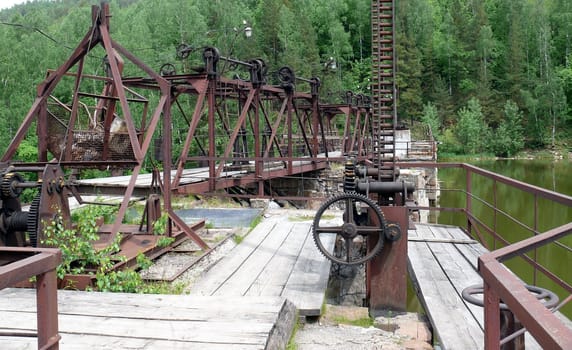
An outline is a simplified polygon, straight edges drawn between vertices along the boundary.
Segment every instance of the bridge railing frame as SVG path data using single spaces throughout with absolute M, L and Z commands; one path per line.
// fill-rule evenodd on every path
M 38 349 L 55 350 L 59 349 L 59 341 L 61 337 L 58 333 L 57 277 L 56 269 L 62 259 L 61 250 L 53 248 L 34 248 L 0 247 L 0 290 L 5 288 L 12 287 L 17 283 L 36 277 L 37 331 Z M 5 336 L 29 336 L 29 334 L 12 333 L 0 333 L 0 337 Z

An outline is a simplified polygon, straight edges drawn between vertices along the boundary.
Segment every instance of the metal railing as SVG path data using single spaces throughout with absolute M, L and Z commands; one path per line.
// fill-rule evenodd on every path
M 544 349 L 572 349 L 572 330 L 565 325 L 553 312 L 545 307 L 535 296 L 529 293 L 522 281 L 505 267 L 502 262 L 514 256 L 521 256 L 534 249 L 553 242 L 572 233 L 572 222 L 552 230 L 483 255 L 479 259 L 479 271 L 484 281 L 484 309 L 485 331 L 485 349 L 500 349 L 503 342 L 501 338 L 500 315 L 500 302 L 504 303 L 528 331 Z M 570 295 L 559 306 L 570 300 Z
M 57 285 L 56 269 L 62 257 L 60 249 L 46 248 L 28 248 L 0 247 L 0 290 L 14 285 L 20 282 L 25 281 L 32 277 L 36 277 L 37 321 L 37 339 L 38 349 L 55 350 L 59 349 L 58 318 Z M 21 336 L 28 337 L 34 334 L 18 332 L 0 332 L 0 337 L 5 336 L 17 337 Z
M 568 209 L 572 209 L 572 197 L 532 185 L 467 164 L 422 162 L 410 163 L 405 162 L 397 164 L 402 168 L 456 168 L 465 171 L 465 188 L 452 190 L 465 194 L 465 206 L 461 208 L 411 206 L 411 210 L 449 211 L 463 213 L 466 220 L 466 232 L 492 252 L 479 257 L 479 271 L 484 281 L 485 331 L 485 349 L 499 349 L 508 339 L 500 340 L 500 321 L 499 306 L 502 301 L 544 349 L 572 349 L 572 330 L 553 314 L 572 300 L 572 288 L 571 281 L 566 281 L 539 262 L 537 250 L 548 245 L 557 246 L 570 256 L 572 248 L 561 240 L 572 233 L 572 223 L 568 222 L 558 227 L 554 227 L 545 232 L 539 232 L 539 200 L 555 203 Z M 523 281 L 506 267 L 503 263 L 512 258 L 520 258 L 533 268 L 532 284 L 537 285 L 540 276 L 547 278 L 563 290 L 565 294 L 563 301 L 550 311 L 527 290 Z M 512 213 L 501 207 L 497 192 L 500 183 L 511 191 L 520 191 L 533 197 L 532 225 L 523 222 Z M 509 221 L 521 230 L 529 233 L 529 237 L 511 243 L 499 230 L 498 223 L 501 219 Z M 492 193 L 487 194 L 488 199 L 477 196 L 475 181 L 478 177 L 484 178 L 492 188 Z M 486 217 L 475 210 L 476 206 L 487 211 Z M 448 191 L 442 187 L 439 191 Z

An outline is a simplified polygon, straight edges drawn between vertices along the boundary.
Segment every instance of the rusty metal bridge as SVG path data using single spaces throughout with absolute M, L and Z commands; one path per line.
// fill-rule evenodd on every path
M 171 195 L 213 193 L 222 190 L 235 197 L 280 197 L 270 180 L 299 176 L 327 168 L 331 161 L 344 161 L 347 156 L 376 168 L 377 180 L 394 181 L 398 173 L 395 165 L 396 86 L 393 38 L 393 8 L 389 0 L 372 5 L 374 45 L 378 59 L 374 64 L 373 97 L 346 93 L 340 104 L 325 104 L 320 101 L 320 79 L 299 77 L 290 67 L 281 67 L 272 75 L 263 60 L 255 59 L 246 61 L 222 56 L 215 47 L 206 47 L 195 51 L 185 44 L 177 47 L 177 54 L 183 61 L 193 54 L 200 54 L 203 64 L 189 72 L 177 73 L 174 65 L 166 64 L 157 73 L 113 39 L 109 32 L 109 9 L 107 3 L 92 10 L 92 26 L 69 58 L 57 69 L 49 72 L 46 79 L 39 85 L 35 101 L 1 160 L 5 174 L 20 172 L 37 172 L 40 179 L 46 165 L 61 167 L 62 171 L 52 178 L 56 188 L 70 192 L 77 197 L 90 192 L 121 195 L 123 199 L 115 224 L 111 230 L 112 236 L 120 231 L 121 223 L 132 196 L 142 190 L 137 179 L 144 169 L 153 168 L 146 192 L 162 194 L 165 210 L 177 225 L 184 226 L 171 207 Z M 81 181 L 84 169 L 109 169 L 114 175 L 128 169 L 131 173 L 123 184 L 97 184 Z M 14 157 L 21 142 L 30 133 L 35 121 L 39 144 L 38 163 L 20 163 Z M 85 57 L 95 50 L 103 50 L 106 76 L 87 75 L 84 68 Z M 19 177 L 11 177 L 9 186 L 18 188 L 38 186 L 26 183 Z M 227 78 L 224 74 L 228 67 L 249 79 Z M 46 203 L 38 201 L 39 222 L 44 217 Z M 71 96 L 64 95 L 61 86 L 73 86 Z M 296 194 L 296 199 L 304 199 L 304 195 Z

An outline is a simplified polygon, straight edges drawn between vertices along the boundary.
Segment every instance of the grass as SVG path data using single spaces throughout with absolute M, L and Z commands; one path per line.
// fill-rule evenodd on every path
M 356 326 L 361 327 L 368 328 L 374 325 L 374 320 L 370 317 L 363 318 L 357 319 L 349 319 L 345 317 L 341 316 L 333 317 L 333 321 L 339 324 L 343 324 Z
M 215 227 L 214 223 L 210 222 L 211 221 L 206 221 L 205 226 L 206 229 L 214 229 Z
M 262 220 L 262 215 L 257 215 L 252 221 L 249 226 L 249 232 L 251 232 Z
M 316 216 L 306 215 L 297 215 L 295 216 L 290 216 L 289 215 L 288 220 L 292 222 L 313 221 L 315 217 Z M 326 214 L 321 217 L 323 220 L 327 220 L 334 219 L 335 217 L 335 215 L 330 215 Z
M 290 338 L 287 345 L 285 349 L 288 350 L 297 350 L 298 346 L 295 341 L 295 337 L 301 325 L 300 323 L 300 319 L 298 313 L 298 311 L 296 311 L 296 316 L 295 316 L 298 321 L 294 324 Z
M 240 235 L 236 234 L 232 236 L 233 240 L 237 245 L 241 243 L 244 239 L 244 237 Z

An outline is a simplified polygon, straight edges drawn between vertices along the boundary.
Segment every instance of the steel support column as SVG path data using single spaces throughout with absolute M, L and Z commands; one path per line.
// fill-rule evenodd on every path
M 366 278 L 367 298 L 369 302 L 370 315 L 374 315 L 383 310 L 405 311 L 407 304 L 407 247 L 408 211 L 406 207 L 402 206 L 397 206 L 393 207 L 383 207 L 381 208 L 387 222 L 399 223 L 401 230 L 402 237 L 396 241 L 386 241 L 380 254 L 367 262 L 366 273 Z M 377 243 L 368 241 L 368 249 L 372 248 Z M 373 214 L 369 217 L 375 217 Z

